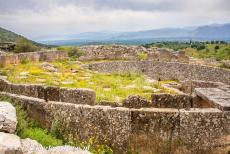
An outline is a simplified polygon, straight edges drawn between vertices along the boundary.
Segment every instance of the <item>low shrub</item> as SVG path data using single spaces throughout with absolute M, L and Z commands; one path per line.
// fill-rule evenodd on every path
M 28 52 L 34 52 L 40 49 L 35 45 L 29 41 L 25 40 L 21 40 L 18 42 L 17 43 L 13 51 L 13 52 L 17 53 Z
M 146 54 L 148 53 L 143 52 L 139 52 L 138 55 L 138 59 L 141 60 L 146 60 L 148 55 Z

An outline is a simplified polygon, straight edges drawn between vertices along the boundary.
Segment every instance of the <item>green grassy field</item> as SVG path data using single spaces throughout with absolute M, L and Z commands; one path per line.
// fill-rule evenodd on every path
M 81 67 L 82 63 L 74 61 L 57 61 L 57 62 L 50 63 L 57 68 L 57 72 L 50 72 L 45 69 L 40 65 L 43 63 L 31 63 L 29 62 L 21 64 L 15 66 L 13 65 L 3 68 L 2 75 L 6 75 L 9 81 L 13 83 L 23 84 L 28 83 L 49 85 L 62 87 L 79 88 L 88 88 L 92 89 L 96 91 L 96 98 L 98 102 L 103 100 L 108 101 L 114 101 L 119 102 L 130 95 L 134 94 L 136 95 L 140 95 L 150 100 L 151 95 L 154 91 L 161 92 L 173 93 L 173 92 L 163 88 L 162 87 L 160 82 L 154 82 L 146 80 L 144 76 L 137 74 L 130 73 L 118 74 L 110 74 L 98 73 L 85 69 Z
M 215 58 L 218 60 L 230 60 L 230 44 L 222 41 L 218 41 L 202 42 L 195 41 L 187 42 L 180 42 L 174 41 L 176 42 L 160 42 L 143 45 L 148 48 L 154 47 L 165 48 L 167 48 L 172 49 L 177 51 L 180 50 L 185 50 L 187 55 L 191 57 L 198 58 Z
M 230 44 L 207 44 L 206 46 L 205 44 L 205 49 L 199 50 L 192 48 L 186 48 L 185 50 L 187 55 L 191 57 L 200 58 L 216 58 L 218 60 L 230 60 Z

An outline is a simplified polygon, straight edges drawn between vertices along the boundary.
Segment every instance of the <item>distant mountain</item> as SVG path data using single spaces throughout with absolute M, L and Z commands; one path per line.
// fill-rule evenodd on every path
M 228 24 L 216 24 L 204 26 L 195 27 L 175 28 L 168 28 L 148 30 L 143 31 L 131 32 L 90 32 L 64 36 L 61 38 L 66 38 L 62 40 L 57 40 L 53 39 L 53 41 L 40 41 L 43 43 L 57 45 L 72 45 L 95 44 L 112 43 L 129 44 L 134 44 L 149 43 L 152 41 L 164 41 L 169 40 L 173 41 L 178 40 L 176 41 L 197 40 L 201 41 L 210 40 L 220 40 L 229 41 L 230 39 L 230 23 Z

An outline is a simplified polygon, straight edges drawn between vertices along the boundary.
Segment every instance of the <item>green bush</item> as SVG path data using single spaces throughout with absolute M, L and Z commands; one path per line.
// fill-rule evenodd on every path
M 68 56 L 71 58 L 75 59 L 78 58 L 83 55 L 83 51 L 78 48 L 79 47 L 69 46 L 61 46 L 56 49 L 66 51 L 68 52 Z
M 46 129 L 42 129 L 39 124 L 39 123 L 32 119 L 28 117 L 27 113 L 24 111 L 22 107 L 18 106 L 16 106 L 16 110 L 17 118 L 18 122 L 16 131 L 18 136 L 19 136 L 22 138 L 29 138 L 33 139 L 37 141 L 41 144 L 46 147 L 53 146 L 63 145 L 63 141 L 59 139 L 58 139 L 54 136 L 51 135 Z
M 28 52 L 34 52 L 38 50 L 39 48 L 29 41 L 25 40 L 21 40 L 18 42 L 17 43 L 15 47 L 13 52 L 17 53 Z
M 26 138 L 28 137 L 37 141 L 43 145 L 43 146 L 47 147 L 52 146 L 56 146 L 63 145 L 63 141 L 59 139 L 55 138 L 55 137 L 48 133 L 48 131 L 38 127 L 30 128 L 32 127 L 25 129 L 22 134 L 21 136 L 22 138 Z
M 138 59 L 141 60 L 146 60 L 148 55 L 146 54 L 148 53 L 143 52 L 139 52 L 138 55 Z

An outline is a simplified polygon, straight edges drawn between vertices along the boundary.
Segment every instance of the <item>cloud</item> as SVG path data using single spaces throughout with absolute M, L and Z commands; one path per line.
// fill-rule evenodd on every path
M 221 23 L 230 21 L 230 0 L 64 0 L 15 0 L 0 0 L 0 26 L 2 26 L 33 39 L 37 39 L 55 35 L 72 34 L 89 31 L 103 31 L 107 30 L 112 31 L 128 31 L 168 27 L 179 27 L 214 23 L 216 22 Z

